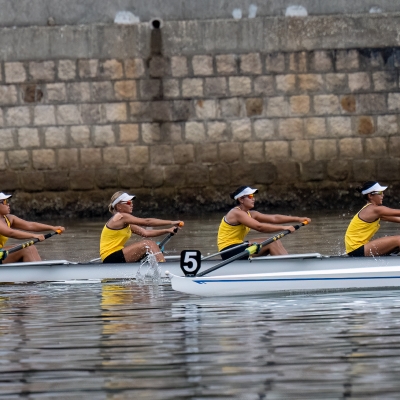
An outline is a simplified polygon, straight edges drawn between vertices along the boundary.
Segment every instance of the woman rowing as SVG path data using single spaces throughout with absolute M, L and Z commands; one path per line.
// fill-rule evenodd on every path
M 377 181 L 368 181 L 363 184 L 362 187 L 357 189 L 362 195 L 367 203 L 352 219 L 346 231 L 345 238 L 346 253 L 352 257 L 376 256 L 389 254 L 392 252 L 400 249 L 400 236 L 388 236 L 371 240 L 380 227 L 380 220 L 400 223 L 400 210 L 383 206 L 384 191 L 388 186 L 381 186 Z
M 241 186 L 229 195 L 236 202 L 236 206 L 227 213 L 223 218 L 220 224 L 218 234 L 218 251 L 223 251 L 233 249 L 220 255 L 225 260 L 243 251 L 249 245 L 244 242 L 245 237 L 251 229 L 264 233 L 268 233 L 286 230 L 292 232 L 296 229 L 293 226 L 283 225 L 291 222 L 301 222 L 305 221 L 310 222 L 311 218 L 303 217 L 288 216 L 279 214 L 271 215 L 263 214 L 253 210 L 255 201 L 254 194 L 259 191 L 246 186 Z M 282 243 L 278 240 L 262 248 L 256 256 L 273 255 L 283 255 L 288 254 Z M 252 242 L 260 243 L 266 239 L 261 238 L 252 240 Z
M 146 238 L 155 237 L 166 234 L 175 234 L 178 227 L 184 224 L 178 220 L 174 221 L 151 218 L 140 218 L 132 215 L 133 207 L 133 200 L 136 196 L 120 191 L 112 195 L 108 210 L 113 214 L 104 227 L 101 235 L 100 244 L 100 255 L 103 263 L 121 263 L 138 261 L 145 257 L 147 253 L 153 253 L 158 262 L 164 262 L 165 260 L 159 246 L 153 241 Z M 133 232 L 134 233 L 146 239 L 137 242 L 124 247 Z M 159 226 L 174 225 L 169 228 L 151 230 L 147 230 L 142 227 L 161 227 Z
M 13 196 L 2 193 L 0 193 L 0 248 L 7 250 L 13 246 L 5 246 L 8 238 L 21 239 L 31 239 L 35 238 L 42 242 L 45 238 L 43 234 L 35 234 L 27 231 L 39 232 L 48 231 L 59 231 L 63 232 L 65 228 L 61 226 L 55 226 L 34 222 L 24 220 L 14 215 L 10 214 L 10 208 L 9 199 Z M 6 258 L 2 262 L 3 264 L 7 263 L 24 262 L 41 261 L 41 258 L 35 246 L 31 245 L 15 252 L 8 254 Z

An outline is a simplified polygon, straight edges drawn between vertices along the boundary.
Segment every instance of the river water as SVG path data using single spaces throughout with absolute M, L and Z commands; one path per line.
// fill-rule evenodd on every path
M 275 399 L 399 399 L 400 383 L 400 291 L 389 291 L 204 299 L 173 292 L 169 285 L 140 285 L 133 281 L 116 283 L 69 285 L 63 284 L 1 285 L 0 290 L 0 399 L 194 399 L 227 399 L 250 400 Z M 343 235 L 351 215 L 342 211 L 325 213 L 307 213 L 313 220 L 310 225 L 283 239 L 284 244 L 290 253 L 317 252 L 325 254 L 340 254 L 343 250 Z M 63 258 L 75 261 L 87 261 L 98 256 L 98 240 L 104 220 L 68 220 L 56 222 L 65 224 L 67 231 L 61 237 L 57 236 L 37 245 L 43 259 Z M 215 236 L 221 215 L 212 215 L 206 218 L 185 219 L 185 228 L 167 244 L 168 254 L 178 254 L 183 248 L 200 249 L 204 255 L 216 251 Z M 382 223 L 381 234 L 396 234 L 396 224 Z

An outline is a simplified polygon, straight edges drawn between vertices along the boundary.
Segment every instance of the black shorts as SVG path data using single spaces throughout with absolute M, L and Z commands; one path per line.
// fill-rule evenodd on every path
M 221 258 L 224 260 L 225 260 L 234 256 L 242 252 L 249 246 L 248 243 L 247 243 L 240 244 L 236 244 L 228 246 L 220 251 L 223 251 L 234 247 L 238 247 L 234 249 L 225 253 L 221 254 Z M 248 259 L 249 255 L 246 255 L 238 259 Z
M 113 253 L 106 257 L 103 261 L 103 263 L 126 263 L 125 257 L 124 256 L 123 251 L 122 249 Z
M 348 254 L 349 257 L 365 257 L 364 250 L 364 245 L 360 246 L 362 247 L 357 248 L 357 249 L 350 252 Z

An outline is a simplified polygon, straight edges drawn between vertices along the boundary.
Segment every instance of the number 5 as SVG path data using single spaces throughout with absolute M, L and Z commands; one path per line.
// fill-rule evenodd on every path
M 185 276 L 195 276 L 196 274 L 199 270 L 201 266 L 201 254 L 199 250 L 185 250 L 181 252 L 180 265 L 181 268 Z

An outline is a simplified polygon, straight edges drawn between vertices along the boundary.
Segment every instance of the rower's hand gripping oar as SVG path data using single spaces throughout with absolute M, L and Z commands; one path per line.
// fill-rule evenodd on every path
M 169 233 L 161 242 L 157 243 L 162 253 L 163 251 L 164 253 L 164 247 L 169 240 L 178 232 L 178 227 L 175 227 L 174 231 L 173 232 L 175 233 Z M 184 222 L 181 221 L 178 225 L 179 227 L 183 227 L 184 226 Z
M 205 275 L 218 269 L 234 261 L 243 257 L 258 253 L 262 247 L 272 243 L 273 242 L 278 240 L 291 233 L 291 230 L 285 230 L 260 243 L 255 243 L 251 245 L 242 252 L 228 259 L 223 261 L 212 267 L 196 275 L 196 273 L 200 268 L 200 256 L 196 257 L 193 253 L 193 258 L 196 258 L 196 262 L 198 263 L 198 268 L 196 272 L 192 270 L 186 271 L 189 273 L 186 273 L 182 265 L 182 259 L 181 262 L 181 268 L 184 272 L 186 276 L 196 276 L 200 277 Z M 296 231 L 301 227 L 308 224 L 308 221 L 305 221 L 298 225 L 293 226 Z
M 40 239 L 35 238 L 29 241 L 18 245 L 7 250 L 3 249 L 0 249 L 0 265 L 4 259 L 10 254 L 30 246 L 40 241 L 38 240 Z M 56 230 L 58 231 L 51 232 L 44 235 L 44 239 L 47 239 L 57 234 L 61 234 L 63 232 L 60 230 Z

